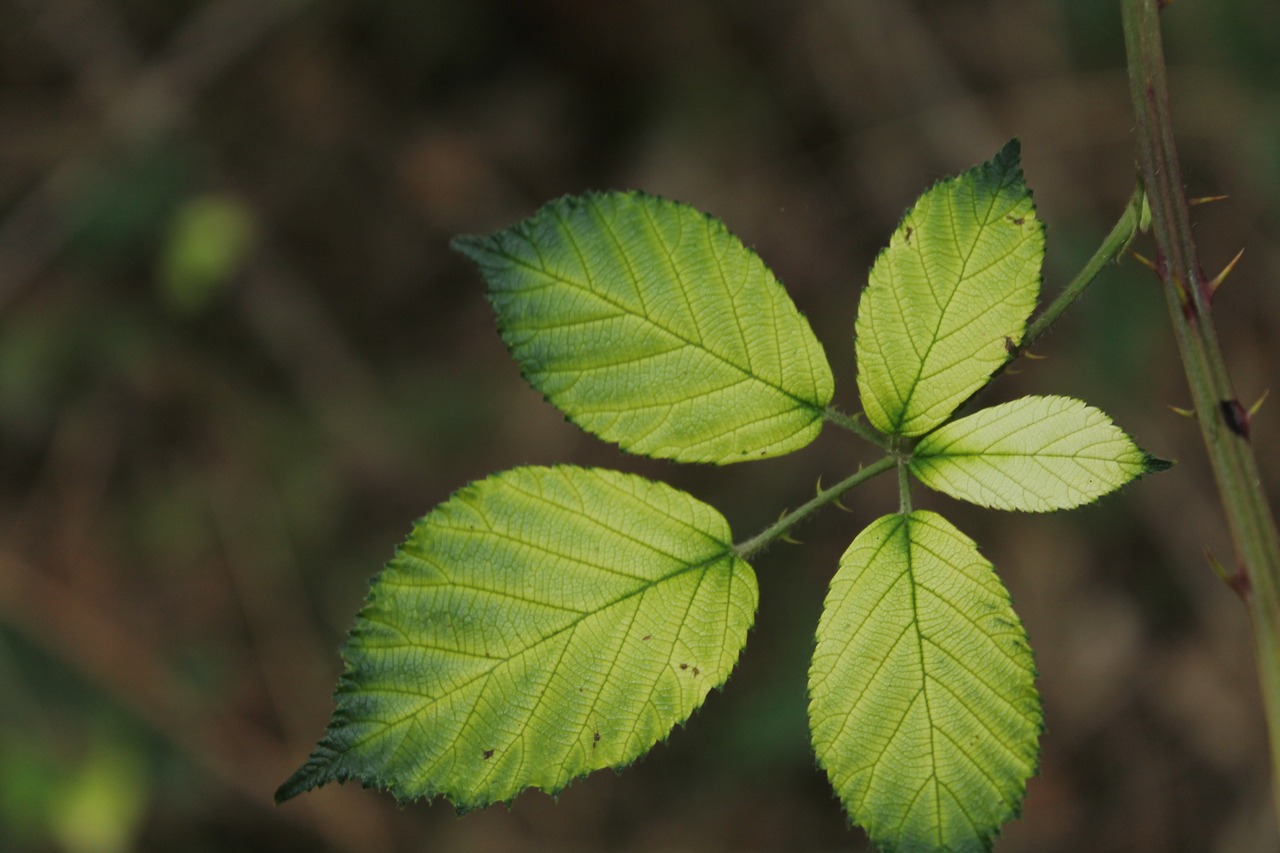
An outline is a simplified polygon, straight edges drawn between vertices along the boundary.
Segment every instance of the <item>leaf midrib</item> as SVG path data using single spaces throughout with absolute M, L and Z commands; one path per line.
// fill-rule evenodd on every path
M 659 322 L 647 313 L 637 313 L 633 307 L 605 295 L 587 285 L 537 265 L 497 247 L 491 247 L 490 251 L 514 265 L 557 282 L 619 310 L 632 317 L 645 322 L 686 346 L 703 352 L 717 361 L 753 380 L 773 389 L 785 397 L 791 399 L 800 407 L 811 411 L 820 417 L 824 407 L 816 402 L 798 396 L 773 380 L 769 379 L 715 351 L 700 341 L 695 341 Z M 536 247 L 532 241 L 525 238 L 529 245 Z
M 939 306 L 937 321 L 934 326 L 933 333 L 919 361 L 915 377 L 909 387 L 894 427 L 896 432 L 900 434 L 906 421 L 909 406 L 920 384 L 925 365 L 938 339 L 938 334 L 948 309 L 966 278 L 966 270 L 977 244 L 976 239 L 962 259 L 959 272 L 944 304 Z M 954 179 L 948 188 L 949 192 L 942 200 L 951 226 L 952 239 L 957 248 L 961 248 L 955 227 L 956 213 L 953 206 L 951 192 L 957 188 L 959 179 Z M 979 232 L 989 224 L 989 215 L 1005 185 L 1003 179 L 992 193 L 987 209 L 979 226 Z M 914 250 L 922 261 L 921 267 L 931 292 L 934 290 L 927 266 L 922 263 L 924 259 L 922 241 L 918 239 Z
M 346 747 L 343 752 L 356 750 L 377 737 L 385 736 L 386 732 L 418 716 L 445 699 L 482 679 L 487 679 L 497 669 L 513 662 L 522 656 L 568 631 L 575 629 L 577 625 L 661 584 L 674 579 L 687 572 L 700 571 L 706 572 L 727 556 L 731 558 L 731 568 L 735 554 L 730 546 L 725 551 L 696 563 L 691 563 L 665 575 L 643 584 L 594 610 L 584 612 L 567 623 L 508 656 L 491 659 L 494 663 L 473 676 L 425 702 L 413 710 L 393 720 L 385 721 L 374 718 L 349 718 L 350 723 L 373 723 L 382 725 L 382 729 Z M 440 585 L 441 590 L 450 586 L 459 586 L 493 592 L 482 588 L 470 587 L 452 580 L 447 584 Z M 370 688 L 364 687 L 355 692 L 367 692 Z

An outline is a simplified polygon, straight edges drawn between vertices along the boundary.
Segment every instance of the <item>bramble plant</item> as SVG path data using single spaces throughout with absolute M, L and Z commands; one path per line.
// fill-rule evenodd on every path
M 420 520 L 376 579 L 346 643 L 333 720 L 308 760 L 276 793 L 279 802 L 331 781 L 357 780 L 406 800 L 444 796 L 461 811 L 511 799 L 530 786 L 553 792 L 592 770 L 628 765 L 681 724 L 731 673 L 756 615 L 757 585 L 749 560 L 815 511 L 874 476 L 897 470 L 901 505 L 862 530 L 841 558 L 824 605 L 809 673 L 809 717 L 814 753 L 851 818 L 884 850 L 987 850 L 1003 823 L 1018 813 L 1037 760 L 1042 719 L 1032 654 L 1003 584 L 973 542 L 939 514 L 911 508 L 909 479 L 959 499 L 998 509 L 1043 512 L 1080 506 L 1169 464 L 1144 453 L 1103 412 L 1065 396 L 1032 396 L 966 414 L 973 397 L 1051 323 L 1135 233 L 1142 208 L 1140 192 L 1088 267 L 1028 326 L 1041 285 L 1044 233 L 1022 175 L 1016 140 L 988 162 L 930 188 L 906 215 L 871 270 L 856 318 L 857 382 L 863 413 L 851 418 L 831 408 L 834 381 L 821 344 L 769 269 L 718 221 L 688 206 L 635 192 L 559 198 L 523 222 L 491 236 L 458 238 L 453 245 L 480 266 L 506 343 L 530 383 L 579 427 L 634 454 L 720 465 L 788 454 L 804 447 L 830 422 L 872 443 L 883 455 L 753 537 L 735 542 L 725 518 L 687 493 L 631 474 L 566 466 L 516 468 L 468 485 Z

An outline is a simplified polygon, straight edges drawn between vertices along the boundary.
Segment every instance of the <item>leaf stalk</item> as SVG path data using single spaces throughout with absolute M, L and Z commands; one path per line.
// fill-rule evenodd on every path
M 1020 356 L 1059 319 L 1065 310 L 1080 298 L 1088 287 L 1108 265 L 1119 260 L 1138 232 L 1143 200 L 1143 190 L 1140 183 L 1134 190 L 1122 214 L 1094 253 L 1079 272 L 1032 322 L 1028 324 L 1021 343 L 1013 347 L 1006 366 Z
M 1030 348 L 1086 290 L 1108 265 L 1119 260 L 1139 231 L 1144 194 L 1140 181 L 1119 218 L 1094 253 L 1076 275 L 1026 328 L 1020 343 L 1008 345 L 1009 356 L 991 375 L 992 380 L 1028 352 Z
M 888 438 L 866 423 L 860 413 L 850 417 L 840 412 L 833 407 L 828 406 L 823 414 L 825 420 L 858 436 L 874 444 L 884 450 L 889 450 L 889 443 Z
M 910 480 L 907 460 L 900 458 L 897 461 L 898 482 L 900 497 L 900 514 L 907 515 L 912 512 L 912 506 L 910 496 Z
M 1074 277 L 1025 329 L 1022 340 L 1016 344 L 1007 340 L 1008 355 L 1005 361 L 992 371 L 987 383 L 957 407 L 957 413 L 966 410 L 991 382 L 1021 357 L 1029 355 L 1028 350 L 1083 294 L 1105 268 L 1120 259 L 1140 230 L 1144 197 L 1142 185 L 1139 181 L 1121 215 L 1090 258 Z
M 740 558 L 748 561 L 774 541 L 784 536 L 794 527 L 826 505 L 834 502 L 847 491 L 893 468 L 898 462 L 894 456 L 886 456 L 871 465 L 861 469 L 838 483 L 820 492 L 813 498 L 793 511 L 786 514 L 758 534 L 734 546 L 734 550 Z

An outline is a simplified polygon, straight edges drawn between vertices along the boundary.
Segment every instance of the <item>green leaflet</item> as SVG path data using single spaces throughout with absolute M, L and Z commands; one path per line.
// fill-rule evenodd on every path
M 1074 507 L 1095 500 L 1141 475 L 1168 468 L 1172 464 L 1146 454 L 1101 411 L 1075 399 L 1057 396 L 1030 396 L 983 410 L 945 425 L 921 440 L 914 451 L 909 468 L 925 485 L 960 499 L 996 509 L 1041 512 Z
M 1042 726 L 1032 654 L 1005 588 L 971 541 L 936 513 L 918 511 L 880 518 L 858 536 L 843 556 L 824 605 L 809 677 L 811 733 L 817 757 L 851 817 L 882 850 L 987 850 L 1002 823 L 1017 813 L 1037 760 L 1037 739 Z
M 870 423 L 885 434 L 918 436 L 943 423 L 958 405 L 980 388 L 1008 355 L 1008 346 L 1019 343 L 1039 290 L 1045 236 L 1019 166 L 1020 147 L 1014 139 L 991 161 L 928 189 L 909 211 L 874 265 L 858 309 L 855 334 L 859 392 Z
M 833 379 L 823 351 L 806 321 L 766 266 L 719 222 L 689 206 L 638 193 L 614 193 L 559 198 L 531 217 L 489 237 L 459 237 L 452 245 L 479 264 L 499 319 L 500 333 L 531 384 L 582 428 L 633 453 L 690 462 L 728 463 L 785 454 L 809 444 L 821 430 L 824 409 L 833 395 Z
M 376 581 L 343 650 L 346 666 L 336 694 L 337 707 L 327 732 L 308 760 L 276 793 L 279 802 L 329 781 L 353 779 L 389 790 L 402 800 L 443 795 L 463 810 L 510 799 L 527 786 L 556 792 L 574 778 L 596 769 L 626 765 L 663 738 L 727 678 L 744 644 L 758 602 L 754 572 L 732 550 L 729 526 L 715 510 L 679 490 L 632 475 L 571 467 L 528 468 L 502 472 L 464 488 L 420 521 Z

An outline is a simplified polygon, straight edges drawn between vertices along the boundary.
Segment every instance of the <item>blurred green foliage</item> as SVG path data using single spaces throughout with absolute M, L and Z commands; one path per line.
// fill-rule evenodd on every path
M 198 196 L 185 201 L 173 216 L 158 275 L 161 299 L 179 315 L 191 315 L 203 311 L 231 282 L 231 277 L 244 267 L 254 239 L 254 228 L 251 211 L 234 197 L 215 195 Z

